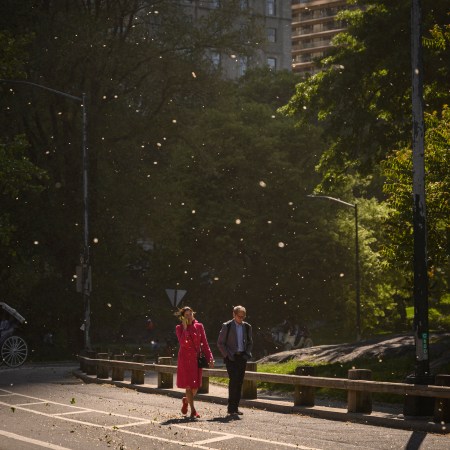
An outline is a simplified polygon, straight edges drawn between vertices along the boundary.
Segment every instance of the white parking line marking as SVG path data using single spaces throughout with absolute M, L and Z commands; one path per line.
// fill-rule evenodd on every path
M 49 402 L 41 401 L 39 402 L 34 402 L 18 404 L 15 404 L 15 406 L 26 406 L 33 405 L 46 404 Z
M 277 446 L 292 447 L 301 450 L 322 450 L 314 447 L 309 447 L 303 446 L 299 444 L 292 444 L 281 441 L 273 441 L 265 439 L 253 437 L 254 436 L 238 435 L 240 434 L 221 432 L 210 432 L 212 433 L 221 434 L 225 436 L 229 436 L 233 438 L 237 438 L 257 442 L 266 443 Z M 181 425 L 171 425 L 175 427 L 185 428 L 194 431 L 199 431 L 206 432 L 204 429 L 192 427 L 189 427 Z M 202 441 L 198 441 L 199 443 L 204 442 Z
M 213 438 L 201 441 L 196 441 L 195 444 L 200 445 L 227 440 L 232 439 L 236 436 L 229 434 L 231 435 L 220 436 Z
M 16 409 L 27 412 L 47 417 L 60 419 L 61 420 L 93 427 L 98 428 L 106 429 L 119 432 L 141 437 L 148 439 L 179 445 L 180 445 L 180 441 L 164 438 L 152 435 L 139 433 L 123 429 L 119 429 L 117 425 L 110 426 L 104 425 L 72 419 L 66 417 L 62 417 L 57 415 L 45 413 L 37 411 L 23 407 L 16 407 Z M 193 443 L 183 442 L 182 445 L 184 446 L 202 449 L 207 450 L 217 450 L 217 449 L 204 446 Z M 111 414 L 107 412 L 101 411 L 92 410 L 88 410 L 88 412 L 96 412 L 104 414 L 110 416 L 120 416 L 122 415 Z M 15 407 L 14 405 L 10 405 L 0 401 L 0 405 Z M 151 423 L 151 420 L 146 423 Z M 157 421 L 152 423 L 158 423 Z
M 73 411 L 66 412 L 60 413 L 54 413 L 51 415 L 55 416 L 68 415 L 75 414 L 79 414 L 89 412 L 89 410 L 85 409 L 81 409 L 83 410 Z
M 115 425 L 115 428 L 120 428 L 134 426 L 141 425 L 145 425 L 150 424 L 152 423 L 148 420 L 143 420 L 139 422 L 135 422 L 119 425 Z
M 38 440 L 19 435 L 2 430 L 0 430 L 0 435 L 13 439 L 29 443 L 43 447 L 48 449 L 57 450 L 70 450 L 68 448 L 42 441 L 38 441 Z
M 160 422 L 152 420 L 147 420 L 137 417 L 87 408 L 83 408 L 56 402 L 48 401 L 38 398 L 15 393 L 8 391 L 3 391 L 16 395 L 39 401 L 45 403 L 63 406 L 78 409 L 75 413 L 95 413 L 136 421 L 136 423 L 119 424 L 110 426 L 87 422 L 66 417 L 62 417 L 63 413 L 51 414 L 28 409 L 24 406 L 31 405 L 26 403 L 21 406 L 5 403 L 0 400 L 0 405 L 10 406 L 28 412 L 79 424 L 100 428 L 107 429 L 155 440 L 191 447 L 200 448 L 208 450 L 217 450 L 217 449 L 203 446 L 203 443 L 214 442 L 216 438 L 208 439 L 191 443 L 187 442 L 182 442 L 156 436 L 135 432 L 122 428 L 136 425 L 155 424 L 160 425 Z M 202 428 L 179 424 L 172 424 L 172 427 L 214 435 L 217 435 L 217 441 L 237 438 L 251 441 L 264 443 L 276 446 L 280 446 L 296 448 L 300 450 L 321 450 L 316 448 L 303 446 L 302 445 L 264 439 L 220 431 L 216 431 L 206 430 Z

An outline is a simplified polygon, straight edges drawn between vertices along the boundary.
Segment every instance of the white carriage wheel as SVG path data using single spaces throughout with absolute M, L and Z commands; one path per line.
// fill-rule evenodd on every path
M 28 348 L 25 340 L 18 336 L 9 336 L 3 343 L 1 349 L 1 358 L 8 366 L 13 367 L 17 367 L 23 364 L 27 358 L 28 352 Z

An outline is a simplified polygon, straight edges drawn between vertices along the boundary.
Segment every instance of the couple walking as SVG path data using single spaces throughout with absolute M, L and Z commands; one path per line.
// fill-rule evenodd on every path
M 186 395 L 182 400 L 182 406 L 181 411 L 183 415 L 187 415 L 189 407 L 191 411 L 190 418 L 200 418 L 194 406 L 194 398 L 202 382 L 202 369 L 198 367 L 197 358 L 199 353 L 203 352 L 208 362 L 209 368 L 213 368 L 215 362 L 206 337 L 204 326 L 194 318 L 195 314 L 191 307 L 186 306 L 176 312 L 182 324 L 176 326 L 176 333 L 179 343 L 177 375 L 177 388 L 186 388 Z M 234 306 L 233 311 L 233 319 L 223 323 L 218 337 L 217 346 L 224 359 L 229 377 L 228 398 L 228 415 L 240 415 L 243 413 L 238 409 L 241 396 L 241 390 L 244 378 L 247 360 L 251 357 L 253 342 L 251 325 L 245 322 L 246 310 L 243 306 Z

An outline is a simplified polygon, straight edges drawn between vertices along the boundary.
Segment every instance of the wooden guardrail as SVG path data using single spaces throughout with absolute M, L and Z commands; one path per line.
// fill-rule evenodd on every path
M 265 382 L 279 384 L 294 385 L 294 406 L 314 406 L 315 388 L 326 388 L 347 390 L 347 412 L 372 413 L 371 393 L 387 393 L 405 396 L 435 398 L 434 418 L 435 422 L 450 423 L 450 375 L 444 374 L 436 375 L 436 385 L 423 385 L 375 381 L 371 381 L 371 371 L 364 369 L 351 369 L 348 373 L 348 379 L 318 377 L 314 376 L 314 367 L 298 367 L 295 375 L 257 372 L 257 363 L 248 361 L 241 398 L 248 399 L 257 399 L 257 382 Z M 159 358 L 157 363 L 144 363 L 144 355 L 129 355 L 127 359 L 133 360 L 106 359 L 102 353 L 97 355 L 102 357 L 93 358 L 79 355 L 80 370 L 91 376 L 97 374 L 97 378 L 108 378 L 110 369 L 112 370 L 114 381 L 124 381 L 124 371 L 131 371 L 131 384 L 144 384 L 145 372 L 158 372 L 158 388 L 173 388 L 173 376 L 177 371 L 177 367 L 173 365 L 170 357 Z M 225 369 L 203 369 L 202 387 L 198 392 L 203 393 L 209 393 L 209 377 L 229 378 Z

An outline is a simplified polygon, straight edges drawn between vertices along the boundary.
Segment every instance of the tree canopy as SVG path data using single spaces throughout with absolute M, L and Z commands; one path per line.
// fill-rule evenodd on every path
M 425 158 L 425 173 L 427 208 L 429 275 L 430 279 L 431 295 L 437 302 L 449 289 L 450 227 L 450 181 L 449 177 L 450 113 L 449 106 L 445 106 L 443 110 L 426 115 Z M 406 147 L 393 152 L 383 163 L 383 171 L 386 181 L 384 187 L 390 212 L 387 224 L 388 239 L 384 251 L 385 256 L 390 265 L 398 269 L 406 275 L 406 280 L 412 280 L 412 246 L 413 232 L 411 204 L 412 180 L 412 153 L 410 148 Z M 408 283 L 401 288 L 409 290 Z
M 212 334 L 231 314 L 231 305 L 244 304 L 261 342 L 268 327 L 287 318 L 312 327 L 315 342 L 355 337 L 355 224 L 352 210 L 307 196 L 314 192 L 327 193 L 358 205 L 363 330 L 366 337 L 381 329 L 404 330 L 405 308 L 411 254 L 408 194 L 410 187 L 409 143 L 410 125 L 409 1 L 354 2 L 359 7 L 341 14 L 350 27 L 335 39 L 336 50 L 321 62 L 323 71 L 306 79 L 286 71 L 250 70 L 238 80 L 225 80 L 213 61 L 212 54 L 252 55 L 262 43 L 259 24 L 234 0 L 195 20 L 180 1 L 65 2 L 3 1 L 0 10 L 0 133 L 0 196 L 5 207 L 0 213 L 1 295 L 29 317 L 37 335 L 54 330 L 56 343 L 72 351 L 79 351 L 83 316 L 82 296 L 76 292 L 75 269 L 82 253 L 83 229 L 81 96 L 86 93 L 88 121 L 90 241 L 93 271 L 92 314 L 93 343 L 136 341 L 148 315 L 163 339 L 173 336 L 172 309 L 164 289 L 187 289 L 184 301 L 198 312 Z M 439 296 L 448 290 L 448 160 L 448 56 L 449 32 L 446 2 L 424 0 L 424 9 L 428 171 L 431 265 Z M 20 80 L 57 90 L 60 94 L 27 84 L 5 83 L 6 79 Z
M 320 62 L 321 71 L 298 84 L 296 93 L 284 109 L 285 113 L 298 116 L 303 122 L 319 122 L 328 143 L 328 149 L 322 156 L 319 168 L 322 174 L 324 191 L 339 188 L 347 175 L 358 173 L 365 175 L 374 173 L 378 164 L 395 147 L 401 143 L 405 145 L 410 141 L 411 123 L 410 0 L 385 0 L 374 2 L 367 0 L 354 0 L 355 9 L 343 11 L 338 18 L 347 21 L 348 29 L 334 38 L 334 51 Z M 438 110 L 449 101 L 449 74 L 448 5 L 446 1 L 423 0 L 424 80 L 425 105 L 428 111 Z

